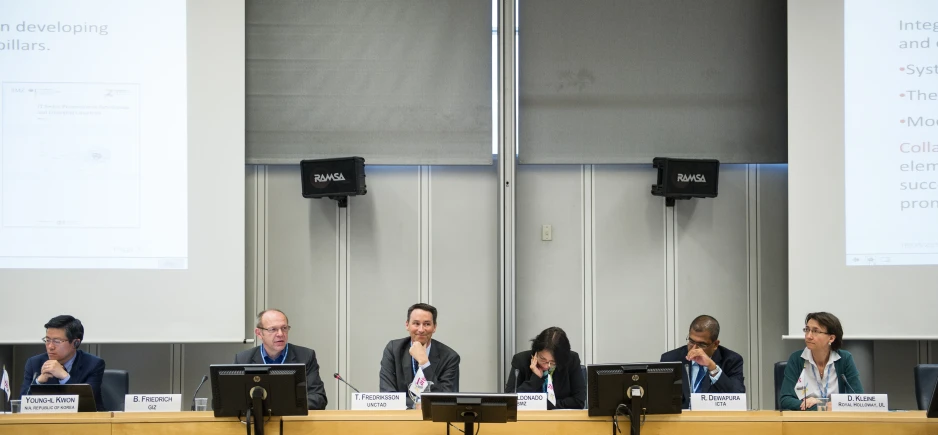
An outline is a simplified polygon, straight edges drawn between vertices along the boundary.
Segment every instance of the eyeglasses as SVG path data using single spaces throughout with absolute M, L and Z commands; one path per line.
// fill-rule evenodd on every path
M 267 332 L 271 334 L 275 334 L 279 331 L 281 331 L 286 334 L 290 331 L 291 327 L 292 326 L 283 326 L 283 327 L 276 328 L 278 327 L 266 328 L 258 328 L 260 329 Z
M 547 365 L 552 368 L 556 367 L 556 362 L 554 361 L 549 361 L 546 359 L 539 356 L 537 356 L 537 361 L 541 364 Z
M 816 329 L 811 329 L 807 327 L 805 327 L 804 329 L 803 327 L 803 332 L 807 335 L 814 335 L 823 334 L 830 335 L 830 333 Z
M 712 345 L 712 343 L 700 342 L 693 340 L 688 336 L 686 339 L 688 345 L 693 347 L 702 348 L 700 349 L 707 348 Z
M 68 342 L 68 340 L 58 339 L 59 338 L 53 339 L 47 337 L 43 337 L 45 338 L 42 338 L 42 342 L 46 344 L 53 344 L 54 346 L 58 346 L 64 343 Z

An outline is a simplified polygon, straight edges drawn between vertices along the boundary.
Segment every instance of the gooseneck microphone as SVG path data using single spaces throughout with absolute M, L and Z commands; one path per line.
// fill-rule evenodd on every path
M 803 410 L 807 410 L 806 402 L 807 396 L 807 382 L 808 384 L 807 375 L 807 369 L 809 364 L 808 361 L 805 361 L 802 374 L 803 378 L 803 402 L 802 406 Z M 817 381 L 820 382 L 820 380 Z
M 25 395 L 29 395 L 31 390 L 31 386 L 35 384 L 36 382 L 37 377 L 38 378 L 39 374 L 38 372 L 34 372 L 30 386 L 28 387 Z
M 690 369 L 691 365 L 689 362 L 685 362 L 682 364 L 684 369 L 688 384 L 688 392 L 692 394 L 690 382 L 691 384 Z
M 841 374 L 840 377 L 843 381 L 846 387 L 854 393 L 852 394 L 856 394 L 856 391 L 852 386 L 847 380 L 846 376 L 843 374 Z
M 344 379 L 341 377 L 339 373 L 334 373 L 334 378 L 346 384 L 346 385 L 357 393 L 361 393 L 358 389 L 353 386 Z
M 514 371 L 514 375 L 515 379 L 514 384 L 514 393 L 517 394 L 517 389 L 519 381 L 519 369 L 515 368 Z
M 195 392 L 192 398 L 191 411 L 195 411 L 195 399 L 200 389 L 206 381 L 208 379 L 208 375 L 203 375 L 203 376 L 200 383 L 195 391 Z

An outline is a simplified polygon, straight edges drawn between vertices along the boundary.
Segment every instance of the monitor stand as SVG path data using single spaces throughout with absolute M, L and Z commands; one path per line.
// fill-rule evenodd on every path
M 475 435 L 474 428 L 476 422 L 477 414 L 474 412 L 466 412 L 462 415 L 464 418 L 464 425 L 463 434 L 470 434 Z M 447 426 L 447 433 L 449 433 L 449 426 Z
M 254 435 L 264 435 L 264 404 L 267 394 L 266 390 L 261 387 L 253 387 L 250 391 L 251 405 L 246 414 L 246 427 L 247 435 L 251 435 L 251 421 L 253 418 L 254 424 Z
M 641 427 L 642 403 L 642 397 L 640 391 L 636 388 L 630 396 L 629 408 L 629 414 L 628 414 L 630 421 L 631 435 L 640 435 Z M 614 421 L 612 429 L 612 434 L 617 435 L 618 417 L 614 415 Z
M 507 421 L 507 408 L 503 406 L 499 407 L 487 407 L 485 418 L 480 413 L 483 408 L 482 399 L 478 398 L 458 398 L 456 402 L 456 406 L 470 406 L 476 410 L 458 411 L 459 420 L 454 420 L 463 422 L 463 433 L 466 435 L 474 435 L 477 425 L 482 423 L 483 419 L 496 422 L 503 423 Z M 449 435 L 451 423 L 447 423 L 447 435 Z

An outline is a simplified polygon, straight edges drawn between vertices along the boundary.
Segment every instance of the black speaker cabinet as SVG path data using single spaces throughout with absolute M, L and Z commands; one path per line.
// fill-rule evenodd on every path
M 680 159 L 656 157 L 653 161 L 653 165 L 657 170 L 657 184 L 653 185 L 651 191 L 653 195 L 676 199 L 703 198 L 717 197 L 718 189 L 719 161 L 711 159 Z
M 362 195 L 366 194 L 365 173 L 365 163 L 362 157 L 341 158 L 310 160 L 301 160 L 302 195 L 306 198 L 321 198 L 325 197 L 332 198 Z

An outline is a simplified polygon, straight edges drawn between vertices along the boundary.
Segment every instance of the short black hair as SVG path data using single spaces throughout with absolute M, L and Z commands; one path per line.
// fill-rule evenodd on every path
M 437 309 L 429 304 L 423 303 L 417 303 L 409 307 L 407 311 L 407 322 L 410 322 L 410 317 L 412 312 L 417 309 L 430 312 L 432 315 L 433 324 L 436 325 L 437 321 Z
M 693 320 L 690 326 L 690 330 L 698 333 L 706 331 L 710 333 L 710 339 L 713 343 L 719 339 L 720 329 L 719 322 L 713 317 L 709 315 L 700 315 Z
M 565 364 L 568 360 L 571 350 L 571 346 L 568 338 L 564 330 L 559 327 L 549 327 L 536 336 L 532 341 L 531 349 L 532 355 L 536 355 L 539 351 L 548 350 L 553 354 L 555 361 L 558 366 Z
M 833 314 L 826 312 L 815 312 L 806 314 L 805 322 L 805 326 L 809 320 L 815 320 L 822 326 L 827 329 L 827 334 L 835 336 L 835 338 L 831 345 L 831 350 L 839 350 L 842 345 L 843 328 L 838 318 Z
M 44 326 L 45 329 L 53 328 L 56 329 L 64 329 L 69 342 L 72 342 L 77 339 L 79 340 L 83 340 L 84 330 L 83 326 L 80 320 L 70 315 L 59 315 L 51 319 Z

